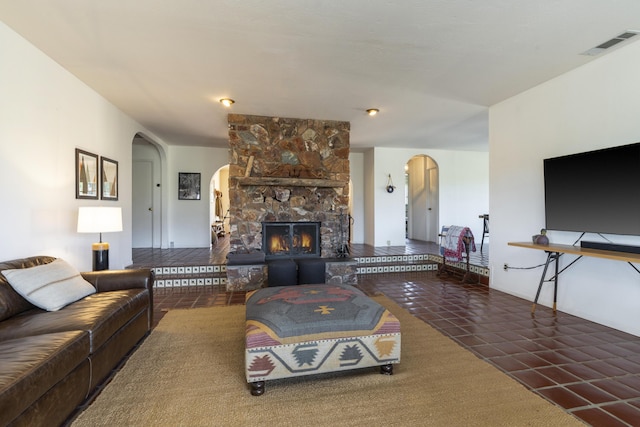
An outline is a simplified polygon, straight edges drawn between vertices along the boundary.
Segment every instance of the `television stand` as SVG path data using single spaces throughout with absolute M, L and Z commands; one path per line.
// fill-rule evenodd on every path
M 532 307 L 531 312 L 534 313 L 543 283 L 553 281 L 554 285 L 553 312 L 556 312 L 558 279 L 559 275 L 566 270 L 583 257 L 590 257 L 607 259 L 627 262 L 636 272 L 640 273 L 640 271 L 633 263 L 640 263 L 640 254 L 590 248 L 556 244 L 542 245 L 526 242 L 508 242 L 509 246 L 521 247 L 531 249 L 542 250 L 547 253 L 547 258 Z M 559 259 L 564 254 L 579 256 L 559 271 Z M 548 279 L 545 279 L 549 265 L 555 261 L 555 274 Z

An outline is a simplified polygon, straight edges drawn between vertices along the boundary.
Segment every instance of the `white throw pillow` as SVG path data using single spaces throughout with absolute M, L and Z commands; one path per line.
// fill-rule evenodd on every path
M 77 270 L 62 259 L 57 259 L 50 263 L 28 268 L 5 270 L 1 272 L 15 291 L 32 304 L 47 311 L 56 311 L 69 304 L 96 292 L 95 288 L 81 276 Z

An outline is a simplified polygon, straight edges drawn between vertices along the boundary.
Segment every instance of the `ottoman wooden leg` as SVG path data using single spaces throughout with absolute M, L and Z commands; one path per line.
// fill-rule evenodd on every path
M 388 364 L 380 366 L 380 373 L 382 374 L 389 375 L 393 375 L 393 364 Z
M 250 383 L 251 389 L 251 395 L 255 396 L 259 396 L 265 393 L 265 381 L 257 381 L 259 382 L 254 382 Z

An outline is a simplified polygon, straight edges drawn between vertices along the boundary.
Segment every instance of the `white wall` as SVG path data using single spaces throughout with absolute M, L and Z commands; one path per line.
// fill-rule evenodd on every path
M 184 248 L 209 247 L 211 242 L 211 232 L 209 216 L 210 210 L 209 183 L 217 170 L 228 163 L 228 148 L 222 148 L 169 146 L 168 151 L 168 175 L 166 187 L 168 191 L 168 236 L 169 246 L 173 241 L 173 248 Z M 201 200 L 178 200 L 178 176 L 179 172 L 195 172 L 201 174 Z
M 2 23 L 0 21 L 0 45 L 2 49 L 0 72 L 0 193 L 2 204 L 0 211 L 0 261 L 41 254 L 64 258 L 81 270 L 90 270 L 92 266 L 91 243 L 98 241 L 98 235 L 76 233 L 77 211 L 79 206 L 120 206 L 123 210 L 123 232 L 105 234 L 102 239 L 110 243 L 110 268 L 121 268 L 131 263 L 131 143 L 137 132 L 146 130 Z M 75 200 L 75 147 L 118 161 L 119 167 L 119 201 Z
M 374 148 L 370 157 L 365 157 L 365 170 L 371 171 L 371 186 L 367 192 L 367 197 L 372 196 L 373 211 L 370 215 L 375 219 L 373 226 L 373 236 L 366 236 L 367 243 L 376 246 L 396 246 L 405 244 L 405 207 L 404 184 L 405 165 L 415 155 L 429 155 L 439 166 L 439 229 L 444 225 L 469 226 L 478 241 L 482 235 L 482 220 L 477 216 L 489 212 L 489 154 L 482 152 L 385 148 Z M 386 189 L 389 173 L 394 184 L 398 188 L 392 193 L 388 193 Z
M 533 301 L 542 269 L 502 271 L 503 263 L 520 267 L 535 266 L 545 261 L 545 252 L 507 246 L 508 241 L 529 241 L 544 225 L 543 158 L 632 143 L 640 141 L 640 95 L 640 43 L 634 43 L 603 56 L 580 68 L 494 106 L 490 110 L 490 131 L 491 275 L 490 286 Z M 625 263 L 592 258 L 584 258 L 560 275 L 557 309 L 600 323 L 640 336 L 640 275 Z M 580 233 L 548 232 L 551 243 L 573 244 Z M 545 284 L 539 303 L 549 306 L 552 302 L 552 284 Z M 614 242 L 640 245 L 640 237 L 608 236 Z M 565 254 L 560 265 L 566 265 L 575 257 Z M 598 236 L 590 235 L 588 240 L 596 240 Z

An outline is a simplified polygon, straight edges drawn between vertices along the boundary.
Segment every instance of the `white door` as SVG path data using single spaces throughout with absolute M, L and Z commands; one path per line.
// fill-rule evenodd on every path
M 132 244 L 133 248 L 151 248 L 153 245 L 153 164 L 149 161 L 133 161 L 132 179 L 133 183 L 132 188 L 132 196 L 133 200 L 132 207 Z
M 422 156 L 411 160 L 409 187 L 411 190 L 409 194 L 412 222 L 410 238 L 423 241 L 427 241 L 427 214 L 426 212 L 428 197 L 426 181 L 427 175 Z
M 439 187 L 438 182 L 438 169 L 432 159 L 428 158 L 427 166 L 426 181 L 425 185 L 428 190 L 427 193 L 427 212 L 426 210 L 427 241 L 435 242 L 439 241 L 438 236 L 439 232 L 438 227 L 439 202 L 438 204 L 439 196 L 438 191 Z
M 408 238 L 425 241 L 435 242 L 439 242 L 438 217 L 439 208 L 438 201 L 438 167 L 434 160 L 428 156 L 421 155 L 413 157 L 408 163 L 408 180 L 407 184 L 408 192 L 407 197 L 408 215 Z

